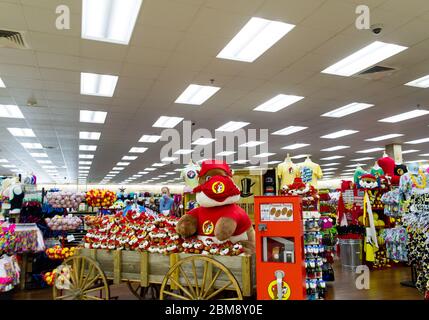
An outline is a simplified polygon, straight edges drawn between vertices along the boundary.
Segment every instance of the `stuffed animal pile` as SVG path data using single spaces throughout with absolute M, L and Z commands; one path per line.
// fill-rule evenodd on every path
M 112 206 L 113 204 L 116 200 L 116 194 L 113 192 L 109 190 L 99 189 L 91 189 L 93 190 L 89 190 L 86 194 L 86 201 L 89 206 L 94 207 L 101 207 L 106 208 Z
M 45 220 L 48 227 L 52 230 L 74 230 L 78 228 L 82 223 L 82 221 L 79 217 L 71 215 L 64 216 L 56 215 L 51 219 L 52 218 L 46 218 Z
M 59 245 L 46 249 L 46 253 L 49 259 L 56 260 L 63 260 L 68 258 L 74 255 L 75 253 L 76 248 L 74 247 L 69 248 L 67 247 L 63 248 Z
M 147 251 L 151 253 L 168 254 L 182 252 L 186 253 L 222 255 L 238 255 L 244 252 L 243 247 L 240 243 L 233 244 L 230 240 L 220 244 L 215 244 L 212 239 L 208 238 L 203 241 L 196 237 L 190 237 L 183 240 L 181 236 L 176 232 L 176 226 L 179 219 L 175 217 L 165 216 L 154 216 L 130 210 L 124 217 L 123 212 L 119 212 L 114 215 L 104 215 L 98 222 L 94 222 L 93 228 L 88 231 L 84 238 L 84 244 L 85 248 L 114 250 L 117 249 Z
M 72 208 L 76 209 L 78 208 L 80 203 L 85 199 L 85 193 L 79 193 L 81 192 L 76 193 L 72 192 L 58 191 L 60 192 L 49 192 L 47 195 L 47 200 L 50 205 L 54 208 Z

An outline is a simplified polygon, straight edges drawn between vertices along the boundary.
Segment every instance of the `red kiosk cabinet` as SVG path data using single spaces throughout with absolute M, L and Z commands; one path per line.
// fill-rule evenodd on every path
M 301 202 L 301 198 L 297 196 L 255 196 L 256 251 L 256 269 L 257 299 L 262 300 L 304 300 L 306 296 L 305 280 L 303 228 Z

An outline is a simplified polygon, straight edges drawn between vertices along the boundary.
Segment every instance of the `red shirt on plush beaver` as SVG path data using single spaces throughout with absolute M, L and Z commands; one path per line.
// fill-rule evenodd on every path
M 198 174 L 199 178 L 199 186 L 193 189 L 200 207 L 190 211 L 180 219 L 177 225 L 177 232 L 184 237 L 188 237 L 197 234 L 200 236 L 211 236 L 215 237 L 220 241 L 224 241 L 229 239 L 234 242 L 234 240 L 242 242 L 247 251 L 253 251 L 255 243 L 255 234 L 252 224 L 248 215 L 241 207 L 236 204 L 240 198 L 240 191 L 233 181 L 231 169 L 225 162 L 214 160 L 207 160 L 202 162 L 201 169 Z

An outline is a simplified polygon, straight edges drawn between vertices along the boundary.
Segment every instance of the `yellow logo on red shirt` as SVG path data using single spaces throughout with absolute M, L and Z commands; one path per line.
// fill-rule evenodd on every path
M 212 221 L 208 220 L 207 220 L 203 223 L 202 228 L 202 230 L 205 235 L 211 235 L 213 233 L 214 229 L 214 225 Z
M 218 194 L 223 193 L 225 190 L 225 186 L 223 182 L 217 181 L 214 184 L 213 182 L 212 189 L 213 193 Z

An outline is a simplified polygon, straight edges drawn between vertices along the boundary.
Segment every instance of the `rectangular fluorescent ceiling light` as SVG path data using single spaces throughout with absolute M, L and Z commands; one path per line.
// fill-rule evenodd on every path
M 192 141 L 192 145 L 207 145 L 217 140 L 214 138 L 199 138 L 193 142 Z
M 190 84 L 176 100 L 175 103 L 183 104 L 200 105 L 202 104 L 217 92 L 221 87 L 209 86 L 205 86 L 194 84 Z
M 142 177 L 142 175 L 136 174 L 132 176 L 134 177 L 132 178 L 137 178 Z
M 36 159 L 37 163 L 44 164 L 50 164 L 53 162 L 50 160 L 37 160 Z
M 427 154 L 421 154 L 418 156 L 428 157 L 429 155 L 429 153 L 425 153 Z
M 97 147 L 96 145 L 79 145 L 79 150 L 82 151 L 96 151 Z
M 113 167 L 112 170 L 114 171 L 118 171 L 123 170 L 126 168 L 122 167 Z
M 17 166 L 15 165 L 10 164 L 8 165 L 2 165 L 2 167 L 9 168 L 14 168 Z
M 105 121 L 107 114 L 107 112 L 101 111 L 100 111 L 80 110 L 80 122 L 89 123 L 96 123 L 103 124 Z
M 276 154 L 277 153 L 270 153 L 266 152 L 268 153 L 263 153 L 256 155 L 255 155 L 252 157 L 258 158 L 262 158 L 272 156 Z
M 265 164 L 270 165 L 281 163 L 281 161 L 268 161 L 270 162 L 265 162 Z
M 80 93 L 83 95 L 87 95 L 107 97 L 112 97 L 114 94 L 115 88 L 118 80 L 118 76 L 110 75 L 104 75 L 92 73 L 87 73 L 81 72 L 81 89 Z
M 244 160 L 236 160 L 231 163 L 234 164 L 245 164 L 249 162 L 250 162 L 250 160 L 246 160 L 242 159 Z
M 101 133 L 99 132 L 92 132 L 80 131 L 79 134 L 79 139 L 86 140 L 99 140 L 101 135 Z
M 139 140 L 139 142 L 148 143 L 155 143 L 159 141 L 161 137 L 160 135 L 143 135 Z
M 47 169 L 53 169 L 57 167 L 53 165 L 45 165 L 47 166 L 42 166 L 42 168 Z
M 233 132 L 242 128 L 250 124 L 249 122 L 231 121 L 228 122 L 215 130 L 215 131 L 226 132 Z
M 417 160 L 407 161 L 404 163 L 417 163 L 429 161 L 427 160 L 419 159 L 421 160 Z
M 341 163 L 328 163 L 320 165 L 323 167 L 326 167 L 338 165 Z
M 272 135 L 288 135 L 304 130 L 308 128 L 309 127 L 297 126 L 288 126 L 288 127 L 281 129 L 272 133 Z
M 10 133 L 14 136 L 19 137 L 36 137 L 32 129 L 26 128 L 7 128 Z
M 107 174 L 106 177 L 114 177 L 117 175 L 115 174 Z
M 160 160 L 163 162 L 170 162 L 174 161 L 178 159 L 177 157 L 164 157 L 164 158 Z
M 356 151 L 356 153 L 369 153 L 381 151 L 383 151 L 386 149 L 379 147 L 375 148 L 365 149 L 364 150 Z
M 303 99 L 305 97 L 292 95 L 278 94 L 278 95 L 274 97 L 253 109 L 255 111 L 272 112 L 276 112 L 281 110 L 296 102 L 297 102 Z
M 154 167 L 162 167 L 166 165 L 165 163 L 155 163 L 151 165 Z
M 109 174 L 116 174 L 120 173 L 120 171 L 110 171 Z
M 339 168 L 325 168 L 327 169 L 323 169 L 323 171 L 335 171 Z
M 410 86 L 422 88 L 429 88 L 429 75 L 425 75 L 427 76 L 424 76 L 415 80 L 409 82 L 404 85 L 409 86 Z
M 192 153 L 195 150 L 189 149 L 180 149 L 176 151 L 173 153 L 179 155 L 184 155 Z
M 429 142 L 429 138 L 421 138 L 423 139 L 419 139 L 411 141 L 405 142 L 407 144 L 416 144 L 425 143 Z
M 31 156 L 35 158 L 46 158 L 49 156 L 45 153 L 30 153 Z
M 79 166 L 79 168 L 77 169 L 82 170 L 89 170 L 90 168 L 90 166 Z
M 174 175 L 177 173 L 175 172 L 167 172 L 166 175 Z
M 375 159 L 372 157 L 361 157 L 363 158 L 351 159 L 351 161 L 362 161 Z
M 148 150 L 148 148 L 142 147 L 132 147 L 129 151 L 129 153 L 143 153 Z
M 343 59 L 329 67 L 323 70 L 322 73 L 337 75 L 342 76 L 351 76 L 371 66 L 388 58 L 401 52 L 408 48 L 406 47 L 394 44 L 386 43 L 379 41 L 375 41 L 347 57 Z
M 156 169 L 157 168 L 152 168 L 148 167 L 150 168 L 146 168 L 143 170 L 148 171 L 155 171 Z
M 166 178 L 168 176 L 166 175 L 159 175 L 158 177 L 162 178 Z
M 10 162 L 6 159 L 0 159 L 0 163 L 7 163 Z
M 321 160 L 332 160 L 344 158 L 346 156 L 341 156 L 337 155 L 339 156 L 332 156 L 319 159 Z
M 119 162 L 115 165 L 120 166 L 127 166 L 131 163 L 129 162 Z
M 348 165 L 345 167 L 352 168 L 358 167 L 362 166 L 364 166 L 367 164 L 361 163 L 357 163 L 355 164 Z
M 217 58 L 241 61 L 246 62 L 253 62 L 295 27 L 294 25 L 278 21 L 269 20 L 257 17 L 252 17 L 246 24 L 221 51 L 217 56 Z
M 320 116 L 327 117 L 340 118 L 363 110 L 375 106 L 372 104 L 354 102 L 344 106 L 331 111 L 323 114 Z
M 352 130 L 339 130 L 341 131 L 334 132 L 330 134 L 322 136 L 321 137 L 321 138 L 330 139 L 334 139 L 342 137 L 349 135 L 354 134 L 360 131 Z
M 382 122 L 395 123 L 411 119 L 429 114 L 429 110 L 417 109 L 408 112 L 402 113 L 394 116 L 388 117 L 377 121 Z
M 320 151 L 324 151 L 328 152 L 340 150 L 348 148 L 350 148 L 350 146 L 338 145 L 340 146 L 336 146 L 328 148 L 323 149 Z
M 94 155 L 90 154 L 79 154 L 79 159 L 93 159 L 94 157 Z
M 6 88 L 6 87 L 2 79 L 0 77 L 0 88 Z
M 301 155 L 292 156 L 291 159 L 299 159 L 311 156 L 308 154 L 299 154 Z
M 218 153 L 217 152 L 216 156 L 229 156 L 234 154 L 237 152 L 231 151 L 223 151 Z
M 408 149 L 410 150 L 404 150 L 403 149 L 402 154 L 406 154 L 418 152 L 421 150 L 412 149 Z
M 261 145 L 265 143 L 264 141 L 251 141 L 247 142 L 238 146 L 242 147 L 246 147 L 250 148 L 251 147 L 255 147 L 259 145 Z
M 404 134 L 389 134 L 381 136 L 380 136 L 364 140 L 367 141 L 375 141 L 373 142 L 380 141 L 390 139 L 398 137 L 404 136 Z
M 0 104 L 0 117 L 11 118 L 24 118 L 24 116 L 21 111 L 19 107 L 15 105 L 4 105 Z
M 308 146 L 311 144 L 300 143 L 296 143 L 294 144 L 282 147 L 282 149 L 291 150 L 293 150 L 304 147 Z
M 140 175 L 144 175 L 150 173 L 146 171 L 142 171 L 137 173 Z
M 21 143 L 22 146 L 27 149 L 43 149 L 43 146 L 39 143 Z
M 166 128 L 173 128 L 183 120 L 185 118 L 179 117 L 172 117 L 166 116 L 162 116 L 158 118 L 158 119 L 153 125 L 153 127 Z
M 137 156 L 124 156 L 120 159 L 123 160 L 128 160 L 132 161 L 138 158 Z
M 162 178 L 156 177 L 154 178 L 151 179 L 153 180 L 160 180 Z

